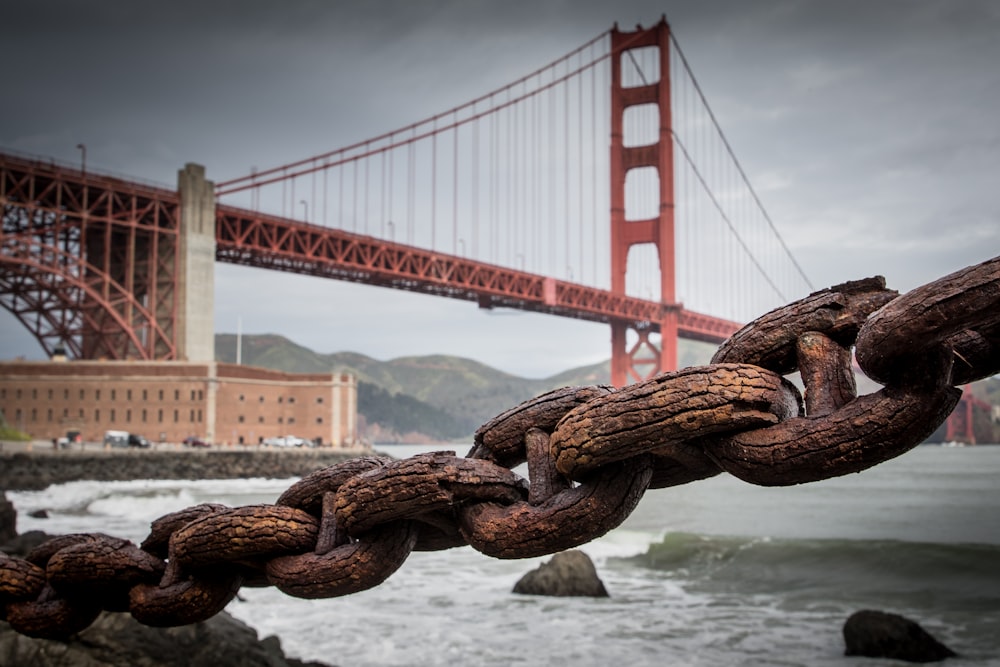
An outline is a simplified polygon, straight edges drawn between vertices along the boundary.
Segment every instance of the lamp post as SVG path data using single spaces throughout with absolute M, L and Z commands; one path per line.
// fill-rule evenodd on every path
M 308 211 L 308 205 L 307 201 L 303 199 L 304 200 L 300 200 L 300 202 L 303 206 L 304 212 L 304 218 L 305 222 L 309 222 Z
M 389 228 L 389 237 L 390 241 L 394 241 L 394 236 L 395 226 L 392 220 L 386 222 Z
M 78 143 L 75 147 L 81 151 L 81 172 L 86 175 L 86 146 L 82 143 Z

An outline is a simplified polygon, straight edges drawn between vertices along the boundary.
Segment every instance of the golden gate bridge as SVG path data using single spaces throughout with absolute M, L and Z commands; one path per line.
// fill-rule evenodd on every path
M 477 300 L 482 307 L 514 307 L 603 321 L 642 340 L 642 354 L 652 354 L 656 371 L 674 365 L 668 342 L 665 361 L 657 358 L 661 345 L 648 338 L 673 319 L 680 334 L 704 340 L 724 339 L 736 324 L 803 293 L 808 282 L 789 254 L 734 159 L 665 23 L 631 32 L 611 30 L 552 63 L 468 103 L 391 132 L 309 158 L 217 184 L 216 259 Z M 75 314 L 84 298 L 75 292 L 57 297 L 67 308 L 53 318 L 52 302 L 34 307 L 23 282 L 4 303 L 33 331 L 47 351 L 62 344 L 79 356 L 178 358 L 170 333 L 177 325 L 151 311 L 170 311 L 169 293 L 175 291 L 159 273 L 170 272 L 170 240 L 156 238 L 176 228 L 175 196 L 107 177 L 6 157 L 4 198 L 14 212 L 4 232 L 33 239 L 39 254 L 56 248 L 87 259 L 77 274 L 60 276 L 100 285 L 85 318 Z M 155 270 L 150 272 L 127 258 L 141 247 Z M 10 251 L 4 261 L 23 265 L 17 251 Z M 53 280 L 34 272 L 32 280 L 41 285 Z M 109 320 L 133 334 L 112 333 Z M 126 302 L 132 310 L 128 317 L 117 317 Z M 125 233 L 131 223 L 146 234 Z M 684 158 L 674 164 L 675 145 Z
M 45 160 L 0 153 L 0 200 L 3 204 L 0 302 L 27 327 L 48 354 L 62 347 L 74 358 L 184 360 L 192 355 L 184 337 L 191 324 L 190 248 L 197 243 L 183 219 L 194 198 L 209 206 L 213 260 L 470 300 L 485 308 L 513 308 L 608 323 L 611 329 L 612 382 L 617 386 L 677 367 L 677 337 L 720 343 L 746 321 L 814 289 L 771 220 L 731 148 L 665 19 L 651 27 L 622 32 L 616 26 L 553 62 L 469 102 L 392 131 L 296 161 L 206 185 L 196 194 L 159 188 Z

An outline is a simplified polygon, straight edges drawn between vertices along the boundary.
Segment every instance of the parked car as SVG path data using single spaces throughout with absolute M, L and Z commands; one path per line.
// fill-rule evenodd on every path
M 127 439 L 127 443 L 129 447 L 149 448 L 151 445 L 150 441 L 146 438 L 140 435 L 132 433 L 129 433 Z
M 282 447 L 301 447 L 309 443 L 308 441 L 293 435 L 287 435 L 285 436 L 279 436 L 268 438 L 263 441 L 263 444 L 267 446 Z
M 208 443 L 201 439 L 194 436 L 187 436 L 183 441 L 183 445 L 191 447 L 210 447 L 209 443 Z
M 110 430 L 105 432 L 103 439 L 103 445 L 106 447 L 126 447 L 129 445 L 128 441 L 129 433 L 125 431 Z

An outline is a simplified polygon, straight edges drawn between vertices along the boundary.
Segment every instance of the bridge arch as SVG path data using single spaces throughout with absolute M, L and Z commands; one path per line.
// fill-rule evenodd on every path
M 168 334 L 157 321 L 153 313 L 131 292 L 98 267 L 84 261 L 76 255 L 44 242 L 7 234 L 0 257 L 0 305 L 13 314 L 34 336 L 46 353 L 51 357 L 61 346 L 71 357 L 83 359 L 176 359 L 176 350 Z M 157 341 L 169 344 L 171 351 L 169 355 L 155 354 Z

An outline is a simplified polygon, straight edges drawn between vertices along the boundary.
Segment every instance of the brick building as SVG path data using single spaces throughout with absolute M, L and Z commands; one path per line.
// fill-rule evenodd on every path
M 68 430 L 79 430 L 85 441 L 100 441 L 107 430 L 120 430 L 140 434 L 155 442 L 179 442 L 192 435 L 217 444 L 256 444 L 272 436 L 294 435 L 327 445 L 349 447 L 357 444 L 357 398 L 355 377 L 344 374 L 294 374 L 253 367 L 215 362 L 0 361 L 0 410 L 9 425 L 42 440 L 63 437 Z

